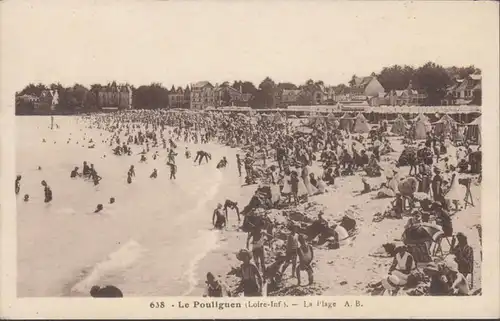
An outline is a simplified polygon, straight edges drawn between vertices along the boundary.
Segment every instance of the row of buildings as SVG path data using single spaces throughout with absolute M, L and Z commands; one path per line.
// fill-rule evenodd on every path
M 339 103 L 363 103 L 372 106 L 417 106 L 424 105 L 428 97 L 424 90 L 413 88 L 411 80 L 406 89 L 386 91 L 376 76 L 354 77 L 350 86 L 327 87 L 320 83 L 306 85 L 299 89 L 283 89 L 277 88 L 274 94 L 274 108 L 284 108 L 295 105 L 333 105 Z M 171 88 L 169 96 L 169 108 L 176 108 L 203 109 L 209 107 L 236 106 L 244 107 L 248 106 L 253 94 L 241 92 L 241 88 L 233 88 L 227 83 L 213 85 L 207 81 L 201 81 L 185 88 Z M 475 94 L 481 91 L 481 75 L 472 74 L 464 79 L 455 79 L 453 84 L 446 89 L 446 95 L 442 101 L 442 105 L 467 105 L 471 103 Z
M 283 89 L 278 86 L 274 92 L 273 106 L 267 106 L 273 108 L 285 108 L 289 106 L 303 106 L 349 104 L 362 104 L 370 106 L 417 106 L 424 105 L 428 95 L 423 91 L 413 87 L 411 80 L 406 89 L 386 91 L 375 75 L 367 77 L 354 77 L 349 86 L 324 86 L 321 82 L 315 83 L 310 82 L 298 89 Z M 226 106 L 248 107 L 252 98 L 252 93 L 243 93 L 242 88 L 233 88 L 228 82 L 213 85 L 207 81 L 200 81 L 184 88 L 172 86 L 168 93 L 168 107 L 199 110 L 211 107 L 216 108 Z M 441 102 L 442 105 L 470 105 L 475 95 L 481 92 L 481 75 L 472 74 L 463 79 L 455 79 L 453 84 L 447 88 L 445 96 Z M 132 108 L 132 89 L 127 86 L 118 85 L 114 83 L 98 90 L 97 97 L 97 104 L 100 108 L 127 109 Z M 36 107 L 43 105 L 47 108 L 54 107 L 54 101 L 53 97 L 57 92 L 46 90 L 41 97 L 32 97 L 28 95 L 22 99 L 32 99 Z

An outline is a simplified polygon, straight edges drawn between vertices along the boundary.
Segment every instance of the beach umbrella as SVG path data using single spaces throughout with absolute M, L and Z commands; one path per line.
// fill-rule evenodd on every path
M 403 242 L 406 244 L 418 244 L 431 241 L 436 241 L 439 237 L 443 235 L 443 232 L 440 226 L 423 223 L 419 224 L 413 225 L 406 228 L 403 234 Z

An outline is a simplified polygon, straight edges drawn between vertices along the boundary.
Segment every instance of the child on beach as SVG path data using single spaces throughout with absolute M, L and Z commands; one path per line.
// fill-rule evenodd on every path
M 217 278 L 210 272 L 208 272 L 206 276 L 206 287 L 205 292 L 202 297 L 230 297 L 231 295 L 229 290 L 227 286 L 221 279 Z
M 258 225 L 253 228 L 248 234 L 246 245 L 247 250 L 249 247 L 250 240 L 252 240 L 252 252 L 255 263 L 258 267 L 260 262 L 262 272 L 266 271 L 265 270 L 265 262 L 264 264 L 265 258 L 264 248 L 265 238 L 265 234 L 260 225 Z
M 243 292 L 245 297 L 250 297 L 261 296 L 262 280 L 261 274 L 255 265 L 250 262 L 252 256 L 250 252 L 246 249 L 242 249 L 236 256 L 238 260 L 243 261 L 240 267 L 242 276 L 241 282 L 236 290 L 237 293 Z
M 291 227 L 291 232 L 289 236 L 287 237 L 286 250 L 286 259 L 281 272 L 282 276 L 290 264 L 291 262 L 292 266 L 292 277 L 295 277 L 296 270 L 297 256 L 297 250 L 299 246 L 299 243 L 297 230 L 297 226 L 293 225 Z
M 296 171 L 292 171 L 291 173 L 290 180 L 291 189 L 291 193 L 293 196 L 295 205 L 298 205 L 298 201 L 299 183 L 299 179 Z
M 298 240 L 300 245 L 297 251 L 298 256 L 299 260 L 299 264 L 296 271 L 297 275 L 298 285 L 301 286 L 301 281 L 300 274 L 301 270 L 305 270 L 308 275 L 309 286 L 313 283 L 313 271 L 311 265 L 314 255 L 313 249 L 311 245 L 307 243 L 303 235 L 299 235 Z
M 238 222 L 240 222 L 240 214 L 238 206 L 237 207 L 238 203 L 227 199 L 224 204 L 224 209 L 226 220 L 227 222 L 228 220 L 228 208 L 235 210 L 237 214 L 238 218 Z

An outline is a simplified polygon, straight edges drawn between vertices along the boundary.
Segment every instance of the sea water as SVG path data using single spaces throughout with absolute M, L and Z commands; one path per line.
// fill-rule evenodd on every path
M 50 117 L 16 117 L 16 173 L 23 176 L 17 202 L 18 296 L 86 296 L 91 286 L 112 284 L 120 288 L 126 296 L 145 296 L 196 295 L 194 289 L 202 281 L 196 274 L 197 264 L 206 254 L 216 247 L 220 231 L 212 229 L 211 221 L 214 207 L 226 198 L 224 185 L 238 186 L 237 170 L 234 162 L 236 150 L 214 144 L 197 145 L 178 144 L 176 162 L 178 167 L 177 180 L 169 180 L 169 168 L 166 164 L 167 152 L 160 148 L 160 157 L 153 161 L 149 152 L 147 163 L 139 163 L 141 147 L 133 145 L 133 156 L 113 156 L 110 145 L 101 141 L 110 136 L 108 132 L 86 128 L 84 122 L 76 117 L 56 117 L 54 123 L 60 126 L 50 130 Z M 102 179 L 98 186 L 82 178 L 70 179 L 70 172 L 76 166 L 83 168 L 83 160 L 93 164 Z M 194 156 L 199 148 L 212 153 L 212 162 L 199 166 L 183 156 L 186 145 Z M 49 204 L 45 204 L 41 180 L 46 180 L 53 191 L 54 200 Z M 216 163 L 225 155 L 230 162 L 229 168 L 216 170 Z M 126 183 L 129 166 L 134 165 L 136 174 L 131 185 Z M 154 167 L 159 171 L 157 180 L 148 178 Z M 99 203 L 104 205 L 103 213 L 92 213 Z M 29 203 L 22 200 L 24 193 L 30 195 Z M 115 197 L 116 203 L 112 205 L 107 204 L 110 197 Z M 88 148 L 90 138 L 95 142 L 95 148 Z

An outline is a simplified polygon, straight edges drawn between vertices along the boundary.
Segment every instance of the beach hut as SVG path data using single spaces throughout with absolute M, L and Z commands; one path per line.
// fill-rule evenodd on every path
M 427 134 L 431 129 L 431 125 L 427 117 L 423 114 L 419 114 L 413 121 L 413 127 L 414 135 L 415 139 L 425 139 Z
M 349 130 L 347 131 L 352 132 L 354 126 L 354 122 L 355 118 L 350 117 L 346 112 L 339 120 L 339 128 L 345 130 Z
M 394 121 L 391 128 L 391 132 L 397 135 L 403 135 L 406 133 L 407 123 L 403 116 L 400 114 L 398 114 L 396 119 Z
M 440 135 L 450 135 L 451 139 L 455 139 L 457 132 L 457 127 L 458 123 L 452 118 L 447 114 L 444 114 L 439 120 L 432 124 L 434 126 L 434 130 L 435 134 Z
M 356 133 L 368 133 L 370 130 L 370 125 L 368 124 L 368 120 L 366 119 L 362 113 L 358 113 L 355 119 L 354 127 L 353 131 Z
M 468 124 L 467 125 L 467 129 L 466 136 L 467 140 L 471 140 L 474 142 L 478 142 L 476 143 L 481 144 L 481 116 L 480 116 Z

